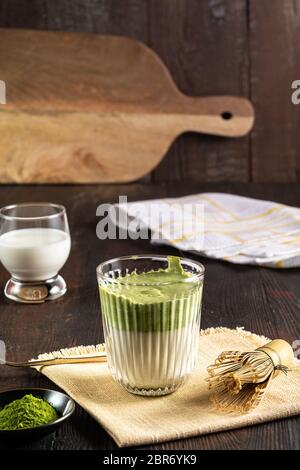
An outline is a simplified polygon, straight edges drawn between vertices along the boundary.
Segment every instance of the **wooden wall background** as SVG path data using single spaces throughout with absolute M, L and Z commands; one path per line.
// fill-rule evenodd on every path
M 196 181 L 291 182 L 300 182 L 300 107 L 291 103 L 291 82 L 300 78 L 300 0 L 0 0 L 0 26 L 40 29 L 95 32 L 103 34 L 125 35 L 143 41 L 155 50 L 166 63 L 179 87 L 191 95 L 234 94 L 249 97 L 253 102 L 256 112 L 256 123 L 251 136 L 242 139 L 230 140 L 190 134 L 180 137 L 174 144 L 163 161 L 150 177 L 154 182 L 191 180 Z

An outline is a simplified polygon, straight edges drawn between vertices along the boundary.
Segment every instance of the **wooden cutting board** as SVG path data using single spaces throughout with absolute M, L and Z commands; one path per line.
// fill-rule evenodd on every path
M 36 182 L 69 182 L 84 183 L 107 182 L 127 182 L 135 180 L 150 172 L 160 161 L 176 136 L 186 131 L 193 131 L 221 136 L 238 137 L 247 134 L 253 125 L 254 117 L 252 105 L 245 98 L 228 96 L 206 97 L 189 97 L 180 92 L 176 87 L 168 71 L 157 55 L 142 43 L 128 38 L 90 34 L 0 29 L 0 79 L 6 81 L 7 93 L 7 105 L 0 105 L 0 181 L 25 183 Z

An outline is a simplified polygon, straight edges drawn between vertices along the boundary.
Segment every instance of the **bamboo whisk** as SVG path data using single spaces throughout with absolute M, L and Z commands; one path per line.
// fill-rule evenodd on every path
M 211 396 L 211 400 L 217 409 L 221 411 L 234 411 L 242 413 L 250 411 L 259 405 L 272 379 L 281 371 L 286 373 L 293 362 L 293 350 L 289 344 L 285 341 L 280 339 L 276 339 L 257 349 L 250 352 L 228 351 L 223 352 L 219 355 L 214 364 L 209 366 L 207 370 L 209 375 L 207 381 L 212 392 Z

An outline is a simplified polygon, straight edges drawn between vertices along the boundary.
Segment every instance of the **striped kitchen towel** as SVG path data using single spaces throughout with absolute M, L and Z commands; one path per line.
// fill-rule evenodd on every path
M 139 236 L 146 237 L 145 230 L 151 230 L 151 240 L 153 244 L 167 244 L 186 251 L 194 252 L 207 257 L 226 260 L 233 263 L 259 265 L 277 268 L 286 268 L 300 266 L 300 209 L 269 201 L 256 199 L 221 193 L 202 193 L 178 198 L 170 198 L 118 204 L 123 221 L 126 213 L 128 228 L 132 236 Z

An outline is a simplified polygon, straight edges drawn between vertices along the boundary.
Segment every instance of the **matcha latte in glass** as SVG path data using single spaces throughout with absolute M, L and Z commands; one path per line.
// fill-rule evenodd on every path
M 193 370 L 196 362 L 198 349 L 201 301 L 204 275 L 204 268 L 202 264 L 191 260 L 172 256 L 141 255 L 119 258 L 107 261 L 99 265 L 97 270 L 108 364 L 114 378 L 129 392 L 142 395 L 155 396 L 168 394 L 176 390 Z

